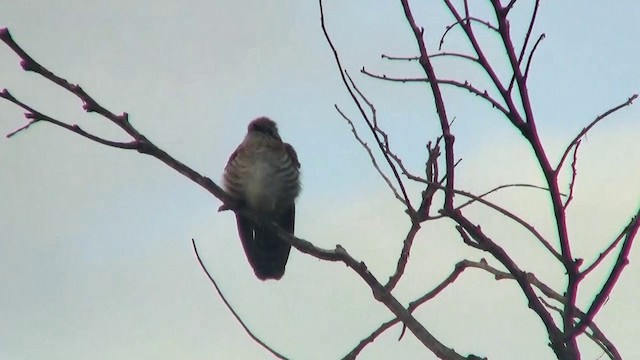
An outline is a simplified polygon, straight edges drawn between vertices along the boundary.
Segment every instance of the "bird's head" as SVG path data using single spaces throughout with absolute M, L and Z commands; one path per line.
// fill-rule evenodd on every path
M 272 137 L 276 139 L 281 140 L 278 132 L 277 125 L 274 121 L 266 117 L 259 117 L 249 123 L 248 128 L 248 133 L 255 132 L 262 133 Z

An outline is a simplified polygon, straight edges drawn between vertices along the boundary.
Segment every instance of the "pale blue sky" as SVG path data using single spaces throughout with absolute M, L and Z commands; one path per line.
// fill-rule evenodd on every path
M 156 160 L 134 153 L 106 148 L 44 124 L 0 143 L 0 270 L 3 294 L 0 298 L 0 359 L 269 359 L 269 355 L 245 335 L 212 290 L 194 259 L 189 240 L 196 237 L 206 264 L 247 324 L 265 341 L 292 359 L 331 359 L 341 357 L 392 314 L 372 299 L 369 289 L 344 265 L 322 262 L 293 251 L 283 281 L 263 283 L 254 278 L 237 239 L 232 214 L 217 214 L 218 201 Z M 229 155 L 242 138 L 249 120 L 264 114 L 279 122 L 282 136 L 296 147 L 303 166 L 303 192 L 298 204 L 297 234 L 327 249 L 340 243 L 384 281 L 392 270 L 409 222 L 332 105 L 337 104 L 353 117 L 357 114 L 339 80 L 333 58 L 320 30 L 316 1 L 55 1 L 0 2 L 0 26 L 8 26 L 16 40 L 34 57 L 57 74 L 78 83 L 110 110 L 129 113 L 132 123 L 160 147 L 217 181 Z M 548 35 L 538 50 L 531 74 L 530 87 L 542 137 L 553 160 L 580 129 L 600 113 L 640 91 L 639 2 L 628 0 L 615 2 L 542 2 L 537 30 Z M 383 84 L 358 74 L 360 67 L 399 76 L 420 76 L 416 64 L 384 62 L 379 55 L 415 56 L 415 46 L 398 2 L 334 1 L 325 3 L 326 22 L 347 68 L 378 107 L 380 119 L 389 129 L 393 145 L 415 172 L 421 171 L 424 143 L 438 134 L 432 102 L 424 85 Z M 470 270 L 438 298 L 415 313 L 440 340 L 464 354 L 471 352 L 495 359 L 552 359 L 540 321 L 529 309 L 514 283 L 497 282 L 483 272 Z M 640 197 L 640 107 L 635 104 L 598 126 L 581 146 L 580 176 L 570 216 L 577 256 L 592 260 L 637 208 Z M 480 192 L 503 182 L 542 182 L 528 148 L 497 113 L 464 92 L 446 89 L 449 115 L 456 117 L 457 155 L 464 159 L 458 170 L 458 186 Z M 443 279 L 462 257 L 475 260 L 487 255 L 465 248 L 448 222 L 426 224 L 414 249 L 406 278 L 395 291 L 403 303 L 415 299 Z M 101 117 L 83 114 L 78 99 L 35 76 L 20 71 L 15 54 L 0 45 L 0 86 L 42 111 L 108 137 L 124 138 Z M 617 288 L 596 320 L 626 358 L 640 358 L 636 310 L 640 291 L 639 250 L 635 250 Z M 524 265 L 560 289 L 559 267 L 525 233 L 478 207 L 468 212 Z M 552 234 L 548 205 L 537 191 L 509 191 L 493 199 L 526 215 L 544 235 Z M 411 335 L 396 343 L 399 328 L 392 329 L 362 353 L 362 359 L 433 358 Z M 439 38 L 441 28 L 452 21 L 434 4 L 416 4 L 416 17 Z M 0 101 L 0 130 L 4 135 L 23 124 L 21 110 Z M 474 68 L 461 62 L 438 63 L 442 74 L 483 81 Z M 604 275 L 598 273 L 581 294 L 580 303 L 587 304 Z M 602 352 L 584 341 L 584 359 L 596 359 Z M 530 9 L 524 4 L 511 23 L 516 28 Z M 459 35 L 450 37 L 451 49 L 461 48 Z M 484 35 L 496 59 L 495 41 Z M 411 193 L 417 198 L 420 189 L 412 186 Z

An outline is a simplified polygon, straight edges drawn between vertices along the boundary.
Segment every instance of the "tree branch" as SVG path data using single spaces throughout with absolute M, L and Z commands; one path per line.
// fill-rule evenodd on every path
M 321 28 L 328 44 L 331 49 L 343 83 L 350 95 L 352 99 L 358 108 L 361 115 L 366 122 L 379 147 L 393 174 L 400 187 L 401 191 L 405 189 L 399 174 L 392 161 L 385 153 L 384 148 L 380 139 L 371 122 L 358 98 L 352 89 L 347 78 L 347 74 L 342 66 L 338 53 L 327 31 L 324 19 L 324 12 L 322 2 L 322 0 L 319 0 L 320 20 Z M 409 210 L 413 210 L 410 206 L 410 201 L 407 193 L 402 193 Z
M 490 103 L 493 107 L 497 109 L 505 115 L 510 116 L 509 110 L 488 94 L 488 91 L 482 91 L 473 86 L 467 81 L 461 82 L 456 80 L 438 79 L 434 81 L 438 84 L 448 85 L 464 89 L 482 98 Z M 390 77 L 386 75 L 379 75 L 370 72 L 364 68 L 361 68 L 361 73 L 376 79 L 394 82 L 408 83 L 409 82 L 418 82 L 431 83 L 432 81 L 427 78 L 404 78 Z
M 629 262 L 628 257 L 634 240 L 640 226 L 640 207 L 635 215 L 627 226 L 626 236 L 615 264 L 607 280 L 600 291 L 595 298 L 586 314 L 567 336 L 568 339 L 574 338 L 585 330 L 593 320 L 598 312 L 609 296 L 623 269 Z
M 577 146 L 578 142 L 597 124 L 612 114 L 625 107 L 629 106 L 638 98 L 638 94 L 634 94 L 624 102 L 606 111 L 602 114 L 596 117 L 593 121 L 580 131 L 576 137 L 572 140 L 566 148 L 558 164 L 554 170 L 556 173 L 560 171 L 562 167 L 564 162 L 568 156 L 573 146 Z
M 455 166 L 454 145 L 455 138 L 451 132 L 448 118 L 447 117 L 446 109 L 440 87 L 423 38 L 424 29 L 418 27 L 413 16 L 408 0 L 401 0 L 405 16 L 413 32 L 418 49 L 419 47 L 420 58 L 419 62 L 425 73 L 431 89 L 441 129 L 445 144 L 445 154 L 446 172 L 447 176 L 445 186 L 444 209 L 454 209 L 453 203 L 455 183 L 455 179 L 454 166 Z
M 257 337 L 248 327 L 236 312 L 232 306 L 228 301 L 212 276 L 204 264 L 198 252 L 194 238 L 191 241 L 193 250 L 197 260 L 201 268 L 207 276 L 211 283 L 214 287 L 217 293 L 227 308 L 238 322 L 247 334 L 257 343 L 268 351 L 277 358 L 280 359 L 286 360 L 287 358 L 273 349 Z
M 437 356 L 447 359 L 461 360 L 465 358 L 451 349 L 446 347 L 431 335 L 400 303 L 368 270 L 365 264 L 357 261 L 347 253 L 343 246 L 337 245 L 335 250 L 327 250 L 316 247 L 309 242 L 295 237 L 280 228 L 274 222 L 267 222 L 241 206 L 231 198 L 215 183 L 174 158 L 155 145 L 139 132 L 129 123 L 127 114 L 115 115 L 101 106 L 90 96 L 77 85 L 73 85 L 39 65 L 15 44 L 6 29 L 1 29 L 0 38 L 23 58 L 22 65 L 26 70 L 34 71 L 71 92 L 83 100 L 85 110 L 95 112 L 105 117 L 115 123 L 132 137 L 135 141 L 137 151 L 154 157 L 198 184 L 223 202 L 225 208 L 233 210 L 246 216 L 251 220 L 264 226 L 303 253 L 309 254 L 319 259 L 330 261 L 340 261 L 355 271 L 371 288 L 375 299 L 382 303 L 412 331 L 417 338 Z M 66 129 L 78 134 L 78 132 L 63 126 Z
M 334 104 L 334 107 L 344 120 L 348 123 L 355 138 L 366 151 L 369 156 L 371 162 L 374 167 L 380 176 L 381 176 L 396 198 L 397 199 L 406 206 L 409 206 L 404 198 L 400 194 L 394 186 L 391 181 L 382 170 L 379 165 L 371 149 L 365 141 L 361 138 L 356 129 L 353 123 L 350 118 L 346 116 L 338 106 Z

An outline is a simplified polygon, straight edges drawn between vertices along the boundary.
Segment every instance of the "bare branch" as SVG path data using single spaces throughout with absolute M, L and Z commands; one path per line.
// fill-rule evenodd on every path
M 518 57 L 518 64 L 522 64 L 523 59 L 532 33 L 537 16 L 538 11 L 540 3 L 540 0 L 536 0 L 535 3 L 532 15 L 530 19 L 528 27 L 522 47 L 520 53 Z M 507 6 L 507 11 L 511 7 L 512 3 Z
M 78 85 L 72 84 L 66 80 L 58 76 L 38 63 L 21 48 L 13 39 L 7 28 L 0 28 L 0 39 L 16 53 L 21 59 L 20 65 L 26 71 L 31 71 L 40 75 L 70 92 L 80 99 L 83 103 L 83 109 L 87 112 L 94 112 L 99 114 L 108 119 L 126 132 L 133 138 L 137 140 L 141 140 L 141 136 L 128 122 L 128 118 L 127 114 L 117 115 L 104 108 L 99 104 Z
M 463 260 L 456 264 L 452 273 L 433 289 L 426 294 L 411 302 L 408 307 L 408 311 L 412 312 L 420 306 L 439 294 L 447 287 L 453 283 L 466 268 L 471 266 L 474 262 Z M 370 343 L 371 343 L 380 335 L 389 328 L 400 322 L 397 318 L 388 321 L 384 323 L 370 335 L 364 339 L 346 356 L 342 359 L 355 359 L 355 357 L 360 351 Z M 399 338 L 401 339 L 405 332 L 406 327 L 404 327 Z M 481 262 L 485 261 L 483 258 Z
M 513 7 L 517 1 L 518 0 L 511 0 L 507 6 L 505 8 L 505 12 L 508 13 Z
M 541 42 L 546 36 L 544 33 L 540 35 L 530 53 L 528 58 L 523 77 L 524 77 L 525 81 L 528 79 L 529 71 L 530 71 L 530 67 L 532 63 L 533 56 L 538 46 Z
M 536 0 L 533 11 L 525 37 L 520 53 L 518 57 L 518 65 L 521 66 L 534 25 L 537 17 L 537 13 L 539 8 L 540 1 Z M 528 59 L 526 67 L 525 75 L 525 79 L 527 78 L 528 70 L 534 53 L 537 47 L 539 42 L 545 37 L 543 33 L 538 39 L 531 52 Z M 515 80 L 516 76 L 516 72 L 514 71 L 509 84 L 508 88 L 508 92 L 511 93 Z M 505 11 L 508 12 L 513 4 L 511 3 L 506 7 Z
M 600 253 L 595 261 L 583 271 L 582 271 L 580 276 L 585 277 L 599 265 L 618 244 L 622 239 L 629 231 L 629 224 L 627 224 L 620 234 L 616 238 L 602 253 Z
M 430 58 L 445 57 L 456 57 L 465 59 L 477 63 L 478 59 L 472 56 L 461 53 L 452 52 L 448 52 L 443 52 L 437 53 L 429 56 Z M 420 59 L 419 56 L 407 57 L 399 57 L 382 54 L 381 58 L 389 60 L 400 61 L 417 61 Z
M 78 125 L 71 125 L 55 119 L 36 110 L 15 98 L 7 89 L 3 89 L 0 93 L 0 98 L 3 98 L 26 110 L 25 117 L 30 120 L 27 124 L 12 132 L 6 135 L 7 138 L 11 138 L 20 132 L 41 121 L 46 122 L 65 129 L 98 143 L 111 147 L 130 150 L 139 148 L 139 144 L 137 141 L 125 142 L 118 142 L 105 139 L 89 133 L 80 128 Z
M 463 19 L 450 0 L 445 0 L 445 4 L 458 23 L 464 31 L 478 58 L 478 62 L 486 72 L 503 99 L 509 111 L 503 111 L 509 121 L 524 134 L 526 133 L 525 122 L 518 110 L 510 94 L 504 86 L 485 55 L 469 24 L 465 24 Z M 501 33 L 501 28 L 504 28 L 504 23 L 503 26 L 498 28 L 498 33 Z
M 577 144 L 583 136 L 584 136 L 598 123 L 606 118 L 610 115 L 627 106 L 629 106 L 638 98 L 638 94 L 634 94 L 629 98 L 625 102 L 614 107 L 606 111 L 601 115 L 597 116 L 590 124 L 581 130 L 578 134 L 569 144 L 565 150 L 555 170 L 556 173 L 559 172 L 572 147 L 577 146 Z
M 390 148 L 389 139 L 387 133 L 380 128 L 378 124 L 377 113 L 375 106 L 373 104 L 360 90 L 347 72 L 345 70 L 345 74 L 351 86 L 363 100 L 370 110 L 372 115 L 370 121 L 367 117 L 365 120 L 375 139 L 381 149 L 383 155 L 387 161 L 397 181 L 404 200 L 403 204 L 407 207 L 408 213 L 412 218 L 415 213 L 415 210 L 412 205 L 403 182 L 392 160 L 396 158 L 398 163 L 400 158 L 395 155 Z M 381 135 L 382 141 L 380 138 Z
M 407 57 L 402 57 L 392 56 L 384 54 L 381 54 L 381 58 L 384 59 L 390 60 L 409 61 L 417 61 L 419 60 L 419 56 Z
M 486 26 L 489 29 L 498 32 L 498 28 L 487 21 L 476 17 L 471 17 L 467 14 L 464 18 L 460 18 L 454 23 L 446 27 L 445 31 L 441 37 L 439 44 L 439 50 L 441 50 L 445 40 L 446 35 L 454 28 L 458 25 L 466 26 L 470 26 L 471 22 L 477 22 Z M 469 9 L 466 5 L 464 9 Z
M 491 254 L 502 264 L 515 279 L 518 283 L 528 301 L 529 307 L 539 316 L 546 328 L 551 341 L 551 345 L 556 352 L 561 352 L 560 348 L 562 345 L 562 333 L 555 324 L 550 314 L 538 300 L 526 273 L 521 270 L 505 251 L 483 232 L 479 226 L 475 225 L 465 217 L 462 214 L 460 210 L 447 211 L 446 208 L 443 213 L 461 226 L 480 247 Z
M 577 167 L 578 155 L 577 157 L 579 147 L 580 145 L 580 141 L 578 141 L 574 149 L 573 158 L 572 165 L 571 163 L 572 173 L 571 180 L 569 186 L 569 195 L 565 203 L 564 204 L 565 211 L 568 207 L 573 198 L 574 188 L 577 177 Z
M 483 258 L 479 262 L 475 262 L 468 260 L 464 260 L 465 267 L 473 267 L 481 269 L 493 274 L 496 280 L 508 279 L 515 280 L 514 276 L 510 273 L 498 270 L 489 265 Z M 562 304 L 566 303 L 567 299 L 536 278 L 533 273 L 527 273 L 527 279 L 547 297 L 556 301 Z M 592 331 L 592 335 L 603 345 L 608 349 L 606 350 L 613 355 L 613 359 L 622 359 L 618 351 L 611 341 L 607 338 L 597 326 L 592 322 L 589 327 Z M 541 297 L 537 297 L 545 306 L 563 311 L 563 310 L 553 306 L 547 302 Z M 578 309 L 576 309 L 577 314 L 576 315 L 577 319 L 586 315 Z
M 472 56 L 461 53 L 451 52 L 441 52 L 435 54 L 429 55 L 430 58 L 445 57 L 453 57 L 460 58 L 472 61 L 472 62 L 477 63 L 478 59 Z
M 396 269 L 394 273 L 389 279 L 385 287 L 387 289 L 391 292 L 397 284 L 404 273 L 409 257 L 412 246 L 415 238 L 420 228 L 420 222 L 413 222 L 411 227 L 404 241 L 400 256 L 397 263 Z
M 611 359 L 618 360 L 618 359 L 622 360 L 621 356 L 616 356 L 618 350 L 613 347 L 609 350 L 609 345 L 612 345 L 608 340 L 599 330 L 593 323 L 592 333 L 586 332 L 585 330 L 584 334 L 603 350 L 607 356 Z M 562 316 L 564 316 L 564 311 L 558 307 L 553 305 L 546 301 L 543 297 L 539 297 L 539 300 L 542 302 L 544 306 L 557 312 Z
M 479 198 L 483 198 L 491 194 L 500 190 L 514 187 L 519 188 L 532 188 L 547 191 L 550 189 L 532 184 L 520 183 L 515 183 L 513 184 L 506 184 L 498 186 L 484 193 L 476 196 Z M 475 198 L 468 201 L 457 207 L 457 209 L 461 209 L 476 202 Z M 441 214 L 440 216 L 432 218 L 438 218 L 443 217 Z M 564 193 L 563 196 L 567 196 Z
M 508 218 L 514 221 L 530 232 L 554 257 L 560 261 L 562 261 L 562 257 L 544 237 L 531 225 L 520 217 L 505 209 L 484 199 L 483 196 L 485 196 L 501 187 L 495 189 L 480 196 L 477 196 L 469 192 L 460 190 L 455 190 L 456 194 L 462 195 L 489 207 L 499 212 Z M 459 211 L 463 207 L 470 203 L 466 203 L 455 209 Z M 507 187 L 510 185 L 505 185 L 503 187 Z M 444 216 L 449 216 L 445 214 Z
M 238 322 L 244 330 L 249 336 L 253 340 L 268 351 L 277 358 L 280 359 L 286 360 L 287 358 L 273 349 L 256 336 L 248 327 L 237 313 L 229 302 L 226 298 L 216 282 L 204 264 L 198 252 L 194 238 L 191 241 L 193 250 L 196 256 L 196 258 L 201 268 L 207 276 L 214 287 L 217 293 L 227 308 Z
M 322 4 L 322 0 L 319 0 L 320 20 L 320 25 L 326 40 L 331 49 L 343 83 L 350 95 L 352 99 L 359 109 L 361 115 L 365 120 L 378 144 L 380 150 L 388 164 L 395 178 L 399 185 L 408 208 L 413 213 L 408 195 L 404 191 L 404 185 L 402 184 L 402 180 L 391 159 L 386 154 L 383 145 L 374 129 L 371 121 L 367 115 L 365 110 L 352 89 L 347 78 L 348 75 L 342 66 L 340 58 L 328 32 L 325 25 L 323 8 Z
M 388 329 L 401 322 L 396 318 L 388 321 L 382 324 L 374 331 L 368 336 L 359 342 L 359 344 L 346 355 L 341 359 L 346 360 L 355 360 L 359 354 L 366 346 L 374 341 L 379 336 L 383 333 Z
M 94 104 L 87 107 L 114 121 L 118 121 L 119 126 L 136 140 L 136 151 L 154 157 L 198 184 L 223 202 L 223 207 L 240 213 L 257 223 L 262 225 L 303 253 L 309 254 L 319 259 L 330 261 L 340 261 L 355 271 L 369 286 L 372 290 L 374 298 L 382 303 L 411 330 L 419 340 L 436 354 L 449 359 L 460 360 L 465 358 L 443 345 L 428 332 L 421 323 L 416 320 L 389 291 L 385 289 L 369 271 L 364 263 L 357 261 L 347 253 L 343 246 L 337 245 L 335 250 L 327 250 L 316 247 L 309 242 L 295 237 L 283 230 L 274 223 L 267 221 L 244 208 L 233 199 L 228 196 L 220 187 L 208 178 L 204 177 L 181 162 L 177 160 L 156 146 L 130 125 L 126 114 L 117 116 L 101 107 L 91 98 L 78 87 L 70 84 L 66 80 L 57 82 L 61 87 L 69 88 L 74 94 L 85 99 L 85 103 Z M 38 73 L 53 80 L 60 79 L 44 68 L 38 67 Z M 1 35 L 7 43 L 8 31 L 4 31 Z
M 445 186 L 444 209 L 453 209 L 453 203 L 455 183 L 455 165 L 454 144 L 455 138 L 451 132 L 446 110 L 441 90 L 424 41 L 423 36 L 424 30 L 418 27 L 413 16 L 408 0 L 401 0 L 405 16 L 412 30 L 420 55 L 420 64 L 427 78 L 433 95 L 433 99 L 438 117 L 445 145 L 444 148 L 446 171 L 447 176 Z
M 358 141 L 368 154 L 371 162 L 378 173 L 383 179 L 391 190 L 396 198 L 406 206 L 408 206 L 405 199 L 402 197 L 393 185 L 391 181 L 381 169 L 371 149 L 368 145 L 359 135 L 353 123 L 341 110 L 336 104 L 334 107 L 337 111 L 349 125 L 353 134 L 355 139 Z
M 464 89 L 482 98 L 490 103 L 495 108 L 502 112 L 506 116 L 510 116 L 509 110 L 508 110 L 501 104 L 490 96 L 486 90 L 482 91 L 476 88 L 467 81 L 461 82 L 454 80 L 438 79 L 434 82 L 438 84 L 449 85 Z M 390 77 L 386 75 L 379 75 L 370 72 L 364 68 L 361 68 L 361 73 L 377 79 L 395 82 L 407 83 L 410 82 L 421 82 L 430 83 L 431 81 L 426 78 L 402 78 Z
M 607 280 L 600 291 L 596 296 L 585 316 L 581 320 L 579 324 L 565 337 L 569 338 L 574 338 L 585 330 L 595 317 L 604 303 L 605 303 L 624 268 L 629 262 L 628 257 L 634 240 L 640 226 L 640 207 L 635 215 L 631 220 L 627 226 L 626 235 L 616 262 Z

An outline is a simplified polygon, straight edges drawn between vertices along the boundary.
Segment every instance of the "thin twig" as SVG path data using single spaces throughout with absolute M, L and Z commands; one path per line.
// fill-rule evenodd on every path
M 520 67 L 524 58 L 530 37 L 531 36 L 539 8 L 540 0 L 536 0 L 534 7 L 533 13 L 530 19 L 529 24 L 522 47 L 520 53 L 518 57 L 518 63 Z M 533 54 L 538 43 L 544 38 L 544 33 L 538 40 L 530 53 L 529 58 L 528 64 L 530 65 Z M 513 85 L 515 81 L 515 71 L 511 78 L 510 83 L 508 87 L 508 91 L 511 92 Z M 506 12 L 508 12 L 510 7 L 513 4 L 509 4 L 506 9 Z M 526 73 L 529 71 L 525 71 L 525 75 Z M 529 65 L 527 65 L 528 70 Z
M 608 298 L 623 269 L 629 262 L 628 257 L 634 240 L 640 226 L 640 207 L 635 215 L 631 220 L 627 226 L 628 229 L 619 254 L 615 264 L 608 278 L 594 299 L 586 314 L 570 333 L 566 335 L 567 339 L 574 338 L 585 330 L 595 317 Z
M 87 132 L 85 131 L 77 125 L 71 125 L 55 119 L 38 111 L 17 99 L 12 95 L 11 95 L 7 89 L 3 89 L 0 93 L 0 98 L 3 98 L 26 110 L 25 117 L 30 120 L 27 124 L 6 135 L 7 138 L 11 138 L 20 132 L 39 122 L 46 122 L 65 129 L 88 139 L 107 146 L 117 148 L 131 150 L 137 150 L 140 145 L 138 141 L 124 142 L 120 142 L 108 140 Z
M 576 146 L 579 140 L 584 136 L 598 123 L 606 118 L 610 115 L 627 106 L 629 106 L 638 98 L 638 94 L 634 94 L 624 102 L 606 111 L 601 115 L 597 116 L 593 121 L 580 131 L 576 137 L 572 140 L 566 148 L 558 164 L 555 169 L 555 173 L 559 172 L 572 147 Z
M 426 328 L 413 317 L 382 285 L 378 289 L 378 281 L 367 271 L 365 266 L 365 269 L 356 270 L 372 289 L 374 293 L 374 297 L 385 304 L 393 313 L 402 315 L 401 319 L 418 339 L 430 350 L 438 357 L 460 360 L 466 359 L 461 355 L 447 347 L 430 334 Z M 320 18 L 321 27 L 326 40 L 332 51 L 342 79 L 344 84 L 351 96 L 353 100 L 357 105 L 363 118 L 368 119 L 365 110 L 361 105 L 357 97 L 351 89 L 347 80 L 336 49 L 332 42 L 325 25 L 323 3 L 319 0 Z M 453 137 L 448 131 L 448 122 L 446 122 L 447 129 L 444 133 L 446 144 L 448 141 L 448 154 L 447 165 L 453 167 Z M 399 184 L 401 180 L 394 166 L 391 159 L 385 156 Z M 450 173 L 447 183 L 448 187 L 453 188 L 453 173 Z M 357 263 L 353 264 L 347 259 L 346 264 L 351 267 L 359 266 Z M 378 143 L 384 155 L 384 149 L 378 140 Z M 446 115 L 439 111 L 441 115 L 446 121 Z M 403 8 L 409 5 L 403 0 Z M 421 63 L 422 59 L 423 50 L 421 51 Z M 439 109 L 442 104 L 436 105 Z M 409 203 L 408 197 L 406 197 L 407 203 Z M 374 131 L 374 136 L 378 135 Z M 452 198 L 448 202 L 452 203 Z M 364 276 L 367 274 L 371 276 Z
M 7 28 L 0 28 L 0 39 L 9 47 L 21 58 L 20 65 L 26 71 L 31 71 L 40 75 L 77 96 L 83 103 L 83 109 L 87 112 L 94 112 L 99 114 L 108 119 L 126 132 L 133 138 L 137 140 L 141 140 L 141 134 L 129 124 L 127 113 L 117 115 L 103 107 L 78 85 L 71 83 L 55 74 L 37 62 L 20 47 L 13 39 Z
M 378 173 L 380 175 L 391 190 L 396 198 L 406 206 L 407 205 L 404 198 L 400 194 L 393 185 L 391 181 L 381 169 L 371 149 L 368 145 L 359 135 L 353 123 L 350 118 L 346 116 L 338 106 L 334 104 L 334 107 L 337 111 L 348 124 L 351 128 L 351 132 L 353 133 L 354 137 L 360 144 L 365 150 L 369 156 L 371 162 L 374 167 Z
M 395 272 L 389 279 L 387 283 L 385 284 L 385 288 L 392 292 L 395 287 L 404 273 L 409 258 L 410 252 L 416 236 L 420 228 L 420 222 L 413 222 L 411 227 L 406 236 L 403 242 L 403 246 L 397 263 Z
M 505 12 L 508 13 L 513 7 L 517 1 L 518 0 L 511 0 L 507 6 L 505 8 Z
M 444 51 L 436 54 L 429 55 L 430 58 L 445 57 L 456 57 L 465 59 L 477 63 L 478 59 L 466 54 L 454 52 L 448 52 Z M 419 56 L 407 57 L 399 57 L 382 54 L 381 58 L 389 60 L 400 61 L 417 61 L 420 59 Z
M 541 42 L 545 39 L 546 35 L 544 33 L 539 36 L 539 37 L 533 47 L 528 57 L 523 77 L 524 77 L 525 81 L 528 79 L 531 64 L 536 50 Z
M 368 336 L 361 340 L 356 347 L 352 349 L 349 353 L 342 358 L 342 360 L 355 360 L 361 351 L 369 344 L 373 342 L 376 338 L 387 330 L 400 322 L 397 318 L 395 318 L 386 322 L 382 324 Z
M 376 108 L 373 104 L 356 85 L 350 75 L 345 70 L 345 74 L 351 86 L 362 99 L 369 108 L 371 112 L 371 120 L 364 118 L 375 139 L 381 149 L 383 155 L 390 167 L 397 181 L 401 193 L 403 197 L 403 203 L 407 208 L 408 213 L 411 217 L 415 214 L 415 210 L 411 203 L 403 181 L 399 175 L 397 170 L 392 160 L 398 158 L 391 150 L 387 133 L 379 127 Z M 382 141 L 380 138 L 381 135 Z
M 467 17 L 462 18 L 462 17 L 452 24 L 447 26 L 446 27 L 445 31 L 441 37 L 439 44 L 439 50 L 441 50 L 444 43 L 445 38 L 449 31 L 456 27 L 457 25 L 466 26 L 470 26 L 470 22 L 477 22 L 485 25 L 489 29 L 498 32 L 498 28 L 487 21 L 479 18 L 473 17 Z
M 522 271 L 504 249 L 497 244 L 483 232 L 481 228 L 470 221 L 458 210 L 449 211 L 445 208 L 442 212 L 462 227 L 469 235 L 483 250 L 488 252 L 505 267 L 510 274 L 514 277 L 528 301 L 529 308 L 533 310 L 539 317 L 542 321 L 546 329 L 555 352 L 561 352 L 559 346 L 561 345 L 562 333 L 555 323 L 551 315 L 538 300 L 531 283 L 526 273 Z
M 622 239 L 626 235 L 630 228 L 629 227 L 630 224 L 627 224 L 620 234 L 616 238 L 602 253 L 600 253 L 595 261 L 583 271 L 582 271 L 580 276 L 585 277 L 599 265 L 618 244 Z
M 446 108 L 441 89 L 424 40 L 424 30 L 417 26 L 410 6 L 407 0 L 401 0 L 402 6 L 406 19 L 410 26 L 420 53 L 420 58 L 419 62 L 429 82 L 430 87 L 444 142 L 444 152 L 447 178 L 446 178 L 444 200 L 443 208 L 449 210 L 453 209 L 455 181 L 455 163 L 454 144 L 455 138 L 451 131 Z
M 581 142 L 579 140 L 574 148 L 573 156 L 573 160 L 571 165 L 572 173 L 570 182 L 569 187 L 569 195 L 565 203 L 564 204 L 565 211 L 568 207 L 573 198 L 574 190 L 575 183 L 577 178 L 577 171 L 578 153 L 579 147 Z
M 464 89 L 480 97 L 489 102 L 492 106 L 500 111 L 506 116 L 510 116 L 509 110 L 488 94 L 488 91 L 482 91 L 476 88 L 467 81 L 461 82 L 455 80 L 441 79 L 434 81 L 438 84 L 448 85 Z M 404 83 L 419 82 L 430 83 L 431 81 L 426 78 L 402 78 L 392 77 L 385 75 L 379 75 L 370 72 L 363 67 L 360 72 L 368 76 L 381 80 Z
M 606 337 L 594 323 L 590 324 L 591 334 L 585 331 L 584 334 L 590 339 L 599 347 L 603 350 L 608 357 L 613 360 L 622 360 L 621 356 L 615 347 Z M 557 312 L 561 315 L 563 315 L 563 310 L 558 307 L 553 305 L 546 301 L 543 297 L 539 297 L 539 300 L 548 308 L 553 310 Z M 584 316 L 584 313 L 580 312 L 579 313 L 580 316 Z
M 352 99 L 358 108 L 361 115 L 365 120 L 378 144 L 380 150 L 388 164 L 394 176 L 400 187 L 400 190 L 403 191 L 403 197 L 408 207 L 410 207 L 410 201 L 408 195 L 404 190 L 404 186 L 401 178 L 391 159 L 385 154 L 384 148 L 367 115 L 365 110 L 352 89 L 347 78 L 347 74 L 343 67 L 339 56 L 326 27 L 324 19 L 324 12 L 322 4 L 322 0 L 319 0 L 320 20 L 320 24 L 326 41 L 331 49 L 344 86 L 349 93 Z
M 504 101 L 508 110 L 502 111 L 511 123 L 524 134 L 526 133 L 525 121 L 520 114 L 519 110 L 511 96 L 511 95 L 504 86 L 496 72 L 493 68 L 470 27 L 464 23 L 463 18 L 457 10 L 450 0 L 444 0 L 445 4 L 463 30 L 475 52 L 478 58 L 478 62 L 485 71 L 500 94 Z M 498 33 L 500 33 L 500 27 L 498 27 Z
M 560 261 L 562 261 L 562 257 L 555 249 L 534 227 L 520 217 L 505 209 L 497 205 L 490 202 L 479 196 L 474 195 L 468 192 L 459 190 L 455 190 L 456 193 L 467 197 L 472 199 L 497 211 L 519 224 L 524 228 L 530 232 L 554 257 Z M 459 212 L 459 207 L 455 209 Z
M 523 59 L 534 27 L 535 21 L 536 21 L 540 3 L 540 0 L 536 0 L 534 6 L 533 12 L 529 22 L 528 28 L 526 32 L 523 44 L 520 53 L 518 57 L 518 64 L 522 64 Z M 512 5 L 510 4 L 506 7 L 508 8 Z
M 391 293 L 384 288 L 371 273 L 363 262 L 358 261 L 351 257 L 342 246 L 336 245 L 335 250 L 327 250 L 317 247 L 305 240 L 295 237 L 272 222 L 268 221 L 245 208 L 227 194 L 216 184 L 208 178 L 201 175 L 156 146 L 144 136 L 137 131 L 128 121 L 126 113 L 122 115 L 115 115 L 103 108 L 76 85 L 71 85 L 65 80 L 55 76 L 43 67 L 38 73 L 61 86 L 67 88 L 77 96 L 84 99 L 86 109 L 97 113 L 113 121 L 118 121 L 119 126 L 136 140 L 138 152 L 154 157 L 196 183 L 223 202 L 225 207 L 245 216 L 250 220 L 260 224 L 283 240 L 302 252 L 323 260 L 341 262 L 358 274 L 361 278 L 372 290 L 374 298 L 385 305 L 391 312 L 403 322 L 422 343 L 437 355 L 456 360 L 462 360 L 466 358 L 449 348 L 441 343 L 419 322 L 415 319 Z M 0 37 L 7 43 L 8 34 L 6 30 L 0 30 Z M 55 79 L 61 79 L 58 84 Z
M 217 293 L 227 308 L 238 322 L 247 334 L 257 343 L 276 357 L 280 359 L 286 360 L 287 358 L 273 349 L 254 334 L 248 327 L 237 313 L 229 302 L 224 295 L 222 291 L 219 287 L 217 283 L 208 270 L 204 264 L 198 252 L 196 244 L 194 239 L 191 240 L 193 250 L 196 256 L 196 258 L 201 268 L 207 276 L 214 287 Z

